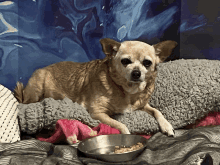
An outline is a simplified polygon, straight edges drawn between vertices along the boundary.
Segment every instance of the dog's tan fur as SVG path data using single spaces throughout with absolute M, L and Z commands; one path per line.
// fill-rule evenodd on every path
M 45 98 L 51 97 L 58 100 L 67 97 L 80 104 L 88 110 L 92 118 L 100 120 L 103 123 L 107 124 L 120 130 L 121 133 L 128 134 L 130 133 L 127 127 L 123 124 L 109 117 L 111 115 L 118 113 L 123 113 L 126 111 L 143 110 L 149 113 L 155 117 L 159 124 L 162 132 L 170 135 L 174 135 L 173 129 L 171 125 L 163 116 L 161 112 L 150 106 L 148 102 L 153 91 L 156 75 L 156 65 L 160 62 L 164 61 L 171 53 L 176 44 L 174 41 L 164 41 L 152 46 L 142 42 L 136 41 L 127 41 L 120 43 L 107 38 L 100 40 L 103 50 L 106 55 L 104 59 L 84 63 L 66 62 L 60 62 L 35 71 L 29 80 L 27 85 L 23 90 L 23 84 L 18 82 L 14 92 L 16 98 L 22 103 L 32 103 L 37 102 Z M 130 75 L 135 68 L 142 73 L 138 82 L 130 81 Z M 132 63 L 124 67 L 121 62 L 121 58 L 129 58 L 132 62 Z M 142 61 L 145 59 L 151 60 L 152 64 L 149 68 L 143 67 Z

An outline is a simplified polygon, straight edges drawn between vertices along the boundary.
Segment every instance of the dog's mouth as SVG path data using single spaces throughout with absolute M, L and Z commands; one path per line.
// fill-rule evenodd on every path
M 137 80 L 133 80 L 133 79 L 128 82 L 133 83 L 141 83 L 143 81 L 139 79 Z
M 138 80 L 131 80 L 128 82 L 128 86 L 131 87 L 134 85 L 137 85 L 141 83 L 142 82 L 144 81 Z

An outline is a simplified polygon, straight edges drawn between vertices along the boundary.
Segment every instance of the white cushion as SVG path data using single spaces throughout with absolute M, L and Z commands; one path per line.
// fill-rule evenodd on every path
M 18 102 L 11 91 L 2 85 L 0 83 L 0 143 L 10 143 L 18 141 L 20 141 L 20 134 L 17 116 L 18 110 L 17 108 Z

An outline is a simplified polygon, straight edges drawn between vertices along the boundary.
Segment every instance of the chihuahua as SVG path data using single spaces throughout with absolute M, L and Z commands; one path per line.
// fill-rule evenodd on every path
M 154 45 L 149 45 L 143 42 L 137 41 L 125 41 L 121 43 L 108 38 L 100 39 L 103 51 L 106 56 L 105 58 L 83 63 L 79 63 L 67 61 L 56 63 L 35 71 L 29 80 L 26 87 L 24 88 L 22 83 L 18 82 L 14 92 L 15 96 L 19 102 L 24 104 L 38 102 L 45 98 L 51 97 L 57 100 L 67 97 L 81 105 L 87 109 L 93 119 L 97 119 L 101 122 L 117 129 L 123 134 L 130 134 L 128 128 L 123 124 L 111 118 L 111 115 L 128 111 L 143 110 L 155 117 L 160 127 L 161 131 L 169 136 L 174 136 L 174 130 L 172 126 L 164 117 L 160 111 L 150 106 L 148 103 L 154 89 L 157 72 L 156 69 L 157 64 L 164 61 L 169 56 L 177 44 L 175 41 L 164 41 Z

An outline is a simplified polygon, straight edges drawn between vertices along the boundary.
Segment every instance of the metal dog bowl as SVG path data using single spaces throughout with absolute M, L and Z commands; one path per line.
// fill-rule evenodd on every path
M 113 134 L 111 135 L 102 135 L 81 141 L 78 146 L 78 150 L 84 154 L 87 157 L 93 158 L 105 161 L 112 162 L 118 162 L 129 161 L 137 157 L 145 148 L 147 144 L 147 139 L 143 137 L 138 135 L 122 134 Z M 138 150 L 122 153 L 117 154 L 113 153 L 115 148 L 115 146 L 124 146 L 129 147 L 138 143 L 139 142 L 143 143 L 143 147 Z

